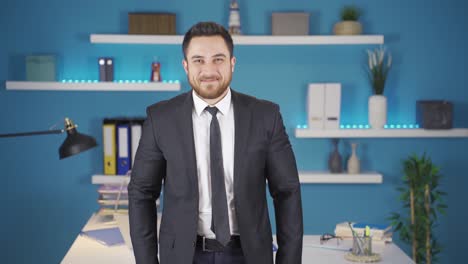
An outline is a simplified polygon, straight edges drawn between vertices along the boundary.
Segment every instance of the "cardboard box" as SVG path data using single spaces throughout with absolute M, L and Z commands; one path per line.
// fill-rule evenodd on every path
M 176 15 L 171 13 L 128 13 L 128 34 L 136 34 L 159 35 L 176 35 Z
M 26 81 L 49 81 L 51 82 L 56 81 L 56 59 L 54 55 L 33 55 L 29 56 L 26 56 Z
M 420 127 L 424 129 L 449 129 L 453 128 L 453 106 L 452 102 L 447 101 L 443 100 L 418 100 L 416 104 L 416 120 Z
M 279 13 L 272 13 L 272 35 L 309 35 L 309 14 L 302 12 L 284 12 Z

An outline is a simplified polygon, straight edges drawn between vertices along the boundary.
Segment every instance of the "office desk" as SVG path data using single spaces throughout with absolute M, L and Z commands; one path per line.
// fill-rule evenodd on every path
M 78 236 L 65 256 L 61 263 L 66 264 L 91 264 L 95 263 L 104 264 L 108 263 L 117 264 L 126 264 L 135 263 L 133 252 L 125 245 L 121 245 L 109 247 L 103 245 L 89 238 L 79 235 Z M 354 263 L 343 259 L 346 252 L 329 249 L 319 248 L 319 235 L 305 235 L 303 242 L 303 250 L 302 263 L 325 263 L 329 264 L 342 263 Z M 381 264 L 409 264 L 414 263 L 401 249 L 394 244 L 385 244 L 373 243 L 373 251 L 381 254 L 382 258 Z M 96 215 L 93 215 L 82 230 L 89 230 L 101 227 L 112 227 L 116 224 L 104 224 L 97 221 Z M 345 240 L 340 243 L 341 246 L 346 245 L 351 247 L 351 241 Z M 330 246 L 337 245 L 329 240 Z

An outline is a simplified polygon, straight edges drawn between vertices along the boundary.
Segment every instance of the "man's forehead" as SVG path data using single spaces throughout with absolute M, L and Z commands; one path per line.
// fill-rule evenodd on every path
M 198 56 L 216 56 L 221 55 L 228 56 L 229 52 L 228 48 L 222 37 L 218 36 L 204 36 L 200 37 L 194 37 L 190 42 L 187 51 L 189 57 L 197 55 Z

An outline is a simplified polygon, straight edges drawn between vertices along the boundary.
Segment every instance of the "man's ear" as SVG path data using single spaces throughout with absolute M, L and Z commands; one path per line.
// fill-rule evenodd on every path
M 234 70 L 236 62 L 236 57 L 232 56 L 231 61 L 231 71 L 234 72 Z
M 184 58 L 182 61 L 182 65 L 186 73 L 187 75 L 188 73 L 188 64 L 186 60 Z

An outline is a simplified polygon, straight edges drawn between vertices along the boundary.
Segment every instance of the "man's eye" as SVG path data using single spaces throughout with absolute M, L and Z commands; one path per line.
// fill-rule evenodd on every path
M 203 61 L 200 59 L 196 59 L 192 61 L 194 62 L 193 63 L 197 64 L 201 64 Z
M 222 58 L 217 58 L 213 61 L 215 61 L 215 63 L 221 63 L 225 60 Z

